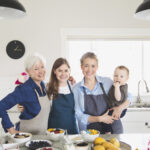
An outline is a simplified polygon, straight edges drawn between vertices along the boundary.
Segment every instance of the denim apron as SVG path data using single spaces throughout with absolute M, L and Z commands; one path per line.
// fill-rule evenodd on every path
M 106 96 L 105 91 L 102 83 L 100 83 L 100 86 L 103 92 L 103 94 L 95 95 L 91 95 L 93 94 L 87 95 L 84 87 L 84 91 L 83 89 L 84 93 L 84 100 L 85 110 L 85 114 L 88 114 L 92 116 L 100 116 L 104 114 L 108 109 L 107 103 L 108 99 L 107 94 Z M 94 129 L 99 130 L 101 134 L 106 134 L 104 133 L 108 131 L 105 130 L 105 123 L 101 122 L 94 122 L 96 123 L 91 123 L 87 125 L 87 129 Z M 122 133 L 122 125 L 120 120 L 116 120 L 118 121 L 114 121 L 114 123 L 110 125 L 112 126 L 111 131 L 113 133 Z
M 68 94 L 58 94 L 58 98 L 54 100 L 53 100 L 52 104 L 51 111 L 49 118 L 48 124 L 48 128 L 61 128 L 67 130 L 68 134 L 77 134 L 77 128 L 75 116 L 74 105 L 74 97 L 71 89 L 69 83 L 68 84 L 70 91 L 70 93 Z

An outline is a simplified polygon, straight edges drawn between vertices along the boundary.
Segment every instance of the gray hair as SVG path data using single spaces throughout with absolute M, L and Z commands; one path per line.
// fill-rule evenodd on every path
M 24 63 L 25 67 L 25 69 L 29 70 L 29 68 L 30 70 L 32 66 L 40 63 L 41 61 L 44 65 L 45 67 L 46 62 L 45 58 L 39 54 L 37 53 L 33 53 L 35 54 L 30 55 L 26 58 Z

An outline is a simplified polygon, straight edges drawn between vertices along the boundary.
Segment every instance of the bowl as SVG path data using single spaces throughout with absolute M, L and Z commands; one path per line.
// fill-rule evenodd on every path
M 51 147 L 52 149 L 51 145 L 52 147 L 52 142 L 48 140 L 30 140 L 32 141 L 28 141 L 25 145 L 28 149 L 33 150 L 46 147 Z
M 53 150 L 53 148 L 51 147 L 45 147 L 41 148 L 36 149 L 38 150 Z
M 58 128 L 49 128 L 46 132 L 47 135 L 49 136 L 50 140 L 54 141 L 58 141 L 64 137 L 65 131 L 65 130 Z
M 22 133 L 18 133 L 11 135 L 11 137 L 15 143 L 17 143 L 21 144 L 26 142 L 30 140 L 31 140 L 32 134 L 31 133 L 21 132 Z
M 75 145 L 75 150 L 88 150 L 89 148 L 89 146 L 87 142 L 81 142 L 76 144 Z
M 96 138 L 99 136 L 100 132 L 97 130 L 93 129 L 89 129 L 85 131 L 81 131 L 81 135 L 84 141 L 89 142 L 93 142 L 95 139 Z
M 3 144 L 2 147 L 0 145 L 0 150 L 7 150 L 8 149 L 19 150 L 19 144 L 17 143 L 10 143 L 6 144 Z

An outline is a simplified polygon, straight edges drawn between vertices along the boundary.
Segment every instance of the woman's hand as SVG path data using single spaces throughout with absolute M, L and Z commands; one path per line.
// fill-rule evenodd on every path
M 17 106 L 18 110 L 20 113 L 24 111 L 24 106 L 18 104 Z
M 16 130 L 14 129 L 16 128 L 12 127 L 8 129 L 7 129 L 10 134 L 15 134 L 21 132 Z
M 73 77 L 72 75 L 71 77 L 70 75 L 69 80 L 72 86 L 73 85 L 76 83 L 76 82 L 74 78 Z
M 108 124 L 112 124 L 114 122 L 115 118 L 112 116 L 110 116 L 108 115 L 109 111 L 109 109 L 106 113 L 101 116 L 99 116 L 99 120 L 100 118 L 99 122 L 102 122 Z

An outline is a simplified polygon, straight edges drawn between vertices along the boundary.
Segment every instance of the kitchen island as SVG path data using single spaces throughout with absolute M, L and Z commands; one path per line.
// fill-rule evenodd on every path
M 111 139 L 111 138 L 115 137 L 120 141 L 124 142 L 128 144 L 132 147 L 132 150 L 136 150 L 134 149 L 138 148 L 138 150 L 147 150 L 148 144 L 148 142 L 150 138 L 150 134 L 140 134 L 136 133 L 138 134 L 118 134 L 120 135 L 115 134 L 107 135 L 109 134 L 105 135 L 107 134 L 103 135 L 99 135 L 102 137 L 106 139 L 107 140 Z M 40 140 L 45 139 L 45 140 L 49 140 L 49 136 L 47 135 L 33 135 L 32 138 L 32 140 L 36 139 Z M 63 143 L 61 146 L 61 142 L 54 142 L 54 145 L 57 146 L 57 143 L 59 145 L 61 149 L 59 150 L 64 150 L 63 147 Z M 27 150 L 29 149 L 25 146 L 20 146 L 19 149 L 22 150 Z M 68 135 L 71 136 L 73 135 Z

